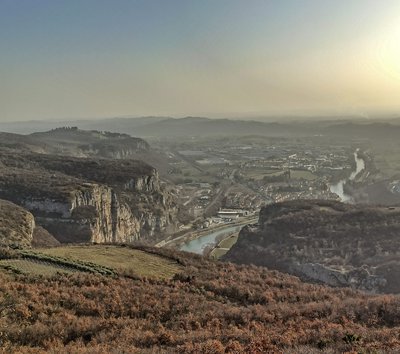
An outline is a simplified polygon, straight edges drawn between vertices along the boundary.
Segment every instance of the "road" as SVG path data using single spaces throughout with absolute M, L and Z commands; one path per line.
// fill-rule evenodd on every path
M 217 202 L 221 201 L 223 197 L 227 194 L 228 194 L 232 187 L 231 185 L 223 184 L 220 188 L 218 192 L 210 203 L 208 204 L 204 210 L 204 215 L 213 214 L 212 209 L 215 205 Z

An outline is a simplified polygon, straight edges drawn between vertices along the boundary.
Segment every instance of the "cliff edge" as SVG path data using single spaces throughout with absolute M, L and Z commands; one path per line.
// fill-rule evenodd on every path
M 400 269 L 400 207 L 387 207 L 355 206 L 332 201 L 307 201 L 303 200 L 279 203 L 267 206 L 261 210 L 258 224 L 247 226 L 241 230 L 238 241 L 225 256 L 225 260 L 241 263 L 259 265 L 293 274 L 305 280 L 327 284 L 333 286 L 346 286 L 371 292 L 400 293 L 400 281 L 397 276 Z
M 157 171 L 152 167 L 142 161 L 68 157 L 64 156 L 0 150 L 0 197 L 23 207 L 33 214 L 37 223 L 52 234 L 59 242 L 132 242 L 136 240 L 155 240 L 174 228 L 175 202 L 167 188 L 161 185 Z

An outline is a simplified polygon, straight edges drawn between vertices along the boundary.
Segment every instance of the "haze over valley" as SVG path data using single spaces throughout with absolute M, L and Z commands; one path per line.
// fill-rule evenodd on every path
M 7 1 L 0 3 L 0 85 L 0 353 L 305 353 L 396 353 L 400 351 L 400 98 L 399 4 L 395 1 L 251 1 L 132 1 L 38 1 L 34 3 Z

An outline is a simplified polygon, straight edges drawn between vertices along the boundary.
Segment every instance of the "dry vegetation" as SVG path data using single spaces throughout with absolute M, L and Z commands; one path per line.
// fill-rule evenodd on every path
M 34 219 L 31 213 L 19 206 L 7 201 L 0 200 L 0 245 L 12 245 L 29 246 L 31 242 L 34 225 Z
M 254 264 L 294 274 L 306 280 L 323 281 L 331 281 L 331 285 L 351 285 L 360 289 L 389 293 L 400 293 L 400 284 L 398 274 L 400 267 L 399 251 L 400 247 L 400 207 L 382 207 L 355 205 L 349 205 L 333 201 L 311 200 L 297 200 L 268 205 L 261 210 L 259 224 L 255 227 L 246 227 L 241 231 L 238 240 L 224 257 L 225 260 L 246 264 Z M 297 265 L 318 265 L 318 270 L 314 273 L 305 271 Z
M 369 296 L 346 289 L 335 289 L 302 283 L 295 277 L 253 266 L 244 266 L 208 261 L 197 256 L 165 250 L 141 249 L 146 252 L 161 253 L 157 256 L 180 265 L 182 269 L 171 279 L 153 279 L 141 276 L 103 276 L 96 274 L 78 273 L 45 277 L 0 273 L 0 344 L 5 352 L 32 353 L 48 352 L 57 353 L 267 353 L 309 353 L 321 350 L 325 352 L 371 352 L 392 351 L 400 349 L 400 298 L 393 296 Z
M 0 267 L 6 270 L 9 270 L 13 272 L 18 273 L 42 276 L 50 276 L 55 275 L 59 273 L 71 273 L 78 270 L 71 268 L 61 266 L 51 263 L 36 261 L 25 259 L 10 259 L 6 260 L 0 260 Z

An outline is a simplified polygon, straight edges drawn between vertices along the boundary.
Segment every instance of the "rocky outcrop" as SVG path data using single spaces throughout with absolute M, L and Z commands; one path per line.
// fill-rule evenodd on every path
M 158 216 L 154 211 L 143 209 L 143 205 L 137 204 L 126 195 L 122 196 L 110 187 L 96 184 L 86 185 L 85 191 L 75 191 L 62 203 L 58 201 L 53 203 L 47 199 L 40 201 L 25 201 L 24 205 L 38 215 L 37 220 L 62 242 L 94 242 L 98 243 L 111 242 L 126 242 L 130 243 L 140 239 L 151 239 L 156 238 L 173 222 L 172 217 L 174 210 L 168 210 L 166 204 Z M 142 188 L 150 192 L 151 185 Z M 154 203 L 149 209 L 158 205 Z
M 32 214 L 23 208 L 8 201 L 0 200 L 0 246 L 23 247 L 29 247 L 31 244 L 35 227 L 35 221 Z
M 295 201 L 279 203 L 267 206 L 261 210 L 258 224 L 245 227 L 241 230 L 238 241 L 225 256 L 226 260 L 241 263 L 251 263 L 294 274 L 305 280 L 323 283 L 333 286 L 347 286 L 371 292 L 379 292 L 400 293 L 400 282 L 397 275 L 400 270 L 400 207 L 380 207 L 347 205 L 339 202 L 318 201 Z
M 36 222 L 47 230 L 61 242 L 125 242 L 130 243 L 139 239 L 152 241 L 175 229 L 174 214 L 176 210 L 175 203 L 167 188 L 161 187 L 157 171 L 143 162 L 131 160 L 114 160 L 77 158 L 38 154 L 8 154 L 3 152 L 0 156 L 0 160 L 6 168 L 0 170 L 0 196 L 16 203 L 29 210 L 36 217 Z

